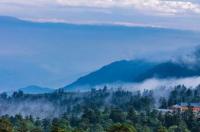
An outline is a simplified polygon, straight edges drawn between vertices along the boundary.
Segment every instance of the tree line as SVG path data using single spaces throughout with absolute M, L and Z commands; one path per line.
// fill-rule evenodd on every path
M 199 86 L 193 89 L 185 88 L 187 87 L 181 85 L 176 87 L 169 93 L 169 97 L 159 99 L 159 105 L 157 104 L 153 90 L 148 90 L 132 92 L 124 90 L 120 88 L 116 90 L 110 90 L 106 87 L 98 90 L 94 89 L 88 92 L 65 92 L 61 89 L 54 92 L 55 93 L 33 95 L 29 94 L 25 94 L 21 91 L 15 92 L 9 97 L 6 93 L 0 94 L 0 102 L 5 102 L 0 105 L 0 110 L 5 112 L 9 106 L 5 104 L 14 105 L 27 101 L 32 102 L 36 100 L 44 100 L 52 103 L 52 106 L 60 110 L 59 116 L 36 117 L 35 115 L 24 115 L 22 112 L 14 115 L 6 114 L 0 116 L 0 132 L 191 132 L 200 132 L 200 120 L 196 113 L 189 109 L 183 112 L 179 111 L 169 112 L 164 113 L 157 110 L 157 108 L 167 108 L 175 104 L 183 102 L 200 102 L 200 88 Z M 41 104 L 33 108 L 36 110 L 43 104 Z M 29 110 L 29 106 L 25 106 L 24 110 Z

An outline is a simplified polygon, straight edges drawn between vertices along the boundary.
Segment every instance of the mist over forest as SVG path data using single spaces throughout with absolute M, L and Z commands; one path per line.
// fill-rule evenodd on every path
M 24 128 L 28 130 L 47 131 L 52 131 L 55 129 L 62 129 L 67 132 L 75 130 L 84 131 L 88 130 L 95 131 L 105 131 L 110 130 L 113 123 L 122 124 L 126 129 L 130 128 L 136 131 L 144 131 L 144 129 L 141 125 L 144 123 L 149 130 L 155 131 L 161 128 L 161 122 L 164 126 L 168 126 L 170 130 L 173 126 L 181 127 L 178 129 L 187 130 L 191 130 L 195 132 L 200 127 L 196 124 L 191 124 L 191 120 L 194 123 L 198 121 L 198 119 L 194 114 L 192 119 L 188 119 L 186 115 L 191 114 L 188 110 L 183 113 L 175 113 L 171 118 L 169 112 L 165 113 L 160 113 L 160 109 L 165 109 L 183 102 L 192 103 L 198 103 L 200 100 L 200 86 L 192 87 L 187 87 L 183 85 L 176 85 L 178 86 L 162 87 L 157 89 L 134 91 L 128 91 L 120 87 L 116 89 L 110 89 L 106 86 L 100 89 L 91 89 L 91 91 L 85 92 L 65 92 L 62 88 L 53 93 L 32 95 L 30 94 L 25 94 L 21 91 L 15 92 L 10 96 L 3 92 L 0 96 L 0 116 L 1 114 L 0 123 L 4 120 L 13 121 L 20 123 L 16 126 L 16 130 Z M 142 114 L 148 120 L 152 118 L 158 119 L 151 122 L 147 122 L 142 118 Z M 178 122 L 174 121 L 175 117 L 179 115 L 182 121 Z M 161 115 L 167 121 L 162 123 L 163 119 L 159 119 Z M 186 126 L 179 126 L 184 120 Z M 134 127 L 130 126 L 132 123 L 138 125 Z M 128 122 L 125 126 L 124 122 Z M 155 126 L 151 126 L 153 122 Z M 151 114 L 154 114 L 153 118 Z
M 103 97 L 98 101 L 103 104 L 103 108 L 107 107 L 111 107 L 113 104 L 113 100 L 115 94 L 119 92 L 131 94 L 129 95 L 134 96 L 139 93 L 142 95 L 146 93 L 150 93 L 153 100 L 151 108 L 159 108 L 161 104 L 160 105 L 159 99 L 164 98 L 169 99 L 170 93 L 178 86 L 182 86 L 190 90 L 194 90 L 199 88 L 200 82 L 200 76 L 182 77 L 178 78 L 174 77 L 164 78 L 160 78 L 157 76 L 152 77 L 154 78 L 149 78 L 141 82 L 125 82 L 105 83 L 98 85 L 81 85 L 77 88 L 73 90 L 68 90 L 68 88 L 62 89 L 64 88 L 56 89 L 53 93 L 53 89 L 44 88 L 40 87 L 32 86 L 25 88 L 19 89 L 18 91 L 14 92 L 7 93 L 5 92 L 1 94 L 0 109 L 0 116 L 7 115 L 14 116 L 20 113 L 24 117 L 31 115 L 36 118 L 43 118 L 41 119 L 48 118 L 59 117 L 66 112 L 73 111 L 78 107 L 86 104 L 91 100 L 87 97 L 92 95 L 95 90 L 100 96 L 102 91 Z M 174 63 L 179 64 L 183 67 L 197 71 L 199 70 L 200 53 L 199 47 L 191 52 L 179 57 L 169 61 Z M 143 64 L 141 65 L 148 65 L 148 63 L 140 61 L 135 61 Z M 32 91 L 30 91 L 35 89 L 40 90 L 38 94 Z M 125 104 L 124 100 L 125 101 L 130 100 L 130 98 L 120 100 L 124 103 L 121 104 Z M 83 112 L 79 111 L 78 115 L 81 115 Z M 103 95 L 107 95 L 104 97 Z
M 151 108 L 160 108 L 161 105 L 159 101 L 163 98 L 169 99 L 172 92 L 180 87 L 186 90 L 190 90 L 192 91 L 199 90 L 199 78 L 185 78 L 187 79 L 173 80 L 158 80 L 154 79 L 148 80 L 140 84 L 108 85 L 103 86 L 96 88 L 92 88 L 88 91 L 82 91 L 66 92 L 62 89 L 54 90 L 56 91 L 52 93 L 36 94 L 26 94 L 21 91 L 17 91 L 10 95 L 6 93 L 0 94 L 0 116 L 7 115 L 14 116 L 18 114 L 22 115 L 24 117 L 31 115 L 35 118 L 50 118 L 59 117 L 63 114 L 67 112 L 71 115 L 73 112 L 77 112 L 80 116 L 82 113 L 80 107 L 94 107 L 89 103 L 93 103 L 103 110 L 107 107 L 121 107 L 123 104 L 125 108 L 127 103 L 133 98 L 137 99 L 135 98 L 138 96 L 142 98 L 144 97 L 151 98 L 151 103 L 148 109 Z M 176 104 L 171 104 L 168 106 L 175 105 Z M 193 85 L 189 85 L 193 82 Z M 138 107 L 142 107 L 141 103 L 140 106 Z

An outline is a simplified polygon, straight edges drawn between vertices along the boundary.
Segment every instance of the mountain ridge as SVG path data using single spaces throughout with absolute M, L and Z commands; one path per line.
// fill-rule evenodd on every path
M 159 63 L 153 63 L 142 61 L 125 61 L 124 60 L 120 61 L 114 62 L 108 65 L 104 66 L 100 69 L 82 77 L 81 77 L 77 80 L 71 84 L 64 87 L 65 90 L 72 90 L 77 88 L 78 87 L 82 87 L 87 86 L 94 87 L 100 85 L 116 83 L 139 83 L 149 79 L 155 78 L 159 79 L 182 78 L 198 76 L 200 76 L 200 69 L 195 69 L 188 67 L 190 66 L 182 65 L 181 63 L 177 63 L 172 61 L 168 61 Z M 107 75 L 111 75 L 109 79 L 106 78 Z M 129 63 L 133 63 L 135 65 L 133 65 Z M 120 70 L 124 68 L 124 70 L 120 71 Z M 118 72 L 124 72 L 119 74 Z M 119 65 L 122 63 L 123 65 Z M 127 66 L 123 66 L 125 65 L 129 65 Z
M 19 91 L 21 91 L 26 94 L 39 94 L 50 93 L 54 91 L 54 89 L 43 87 L 42 87 L 35 85 L 29 85 L 29 86 L 22 88 L 19 89 Z
M 70 88 L 71 89 L 78 86 L 83 85 L 90 85 L 95 86 L 93 85 L 98 85 L 106 83 L 125 82 L 132 82 L 134 78 L 148 69 L 149 69 L 155 65 L 156 64 L 152 62 L 148 62 L 141 60 L 120 60 L 122 61 L 117 61 L 110 64 L 104 66 L 98 70 L 90 73 L 89 74 L 79 78 L 79 79 L 71 84 L 64 87 L 64 89 Z

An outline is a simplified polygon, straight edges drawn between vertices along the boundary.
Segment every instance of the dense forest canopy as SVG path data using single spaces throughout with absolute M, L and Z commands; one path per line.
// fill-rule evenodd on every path
M 200 86 L 193 88 L 187 88 L 183 85 L 178 85 L 170 91 L 169 96 L 156 98 L 155 90 L 148 90 L 132 92 L 124 90 L 121 88 L 114 90 L 108 89 L 106 86 L 102 89 L 97 90 L 93 89 L 88 92 L 65 92 L 61 89 L 49 94 L 39 94 L 33 95 L 29 94 L 25 94 L 21 91 L 15 92 L 10 96 L 3 92 L 0 96 L 0 115 L 1 113 L 0 122 L 0 132 L 38 132 L 42 131 L 47 132 L 110 132 L 182 132 L 190 132 L 188 131 L 196 132 L 200 131 L 200 126 L 199 113 L 195 113 L 190 109 L 184 111 L 164 112 L 158 111 L 161 109 L 168 109 L 172 106 L 184 102 L 191 103 L 200 102 Z

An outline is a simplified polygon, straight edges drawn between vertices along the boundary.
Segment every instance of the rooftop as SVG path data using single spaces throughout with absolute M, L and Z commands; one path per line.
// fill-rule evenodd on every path
M 196 107 L 200 107 L 200 103 L 182 103 L 174 105 L 176 107 L 189 107 L 187 106 Z

